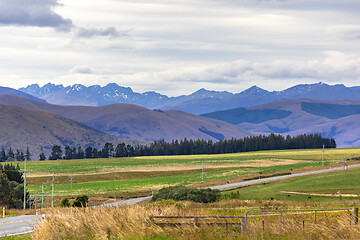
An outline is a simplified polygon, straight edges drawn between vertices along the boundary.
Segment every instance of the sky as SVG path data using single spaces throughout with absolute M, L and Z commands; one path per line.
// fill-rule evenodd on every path
M 36 83 L 41 86 L 49 82 L 64 85 L 82 84 L 88 86 L 97 84 L 104 85 L 114 82 L 122 86 L 130 87 L 137 92 L 154 91 L 171 96 L 191 93 L 201 88 L 220 91 L 240 92 L 254 85 L 269 90 L 282 90 L 297 84 L 324 82 L 330 84 L 344 84 L 348 86 L 360 86 L 360 0 L 354 0 L 163 0 L 10 0 L 0 0 L 0 86 L 19 88 Z

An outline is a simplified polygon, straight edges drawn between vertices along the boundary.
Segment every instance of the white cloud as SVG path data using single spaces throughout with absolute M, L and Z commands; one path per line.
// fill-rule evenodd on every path
M 79 65 L 75 66 L 69 70 L 69 73 L 75 74 L 79 73 L 77 74 L 89 74 L 93 73 L 93 69 L 90 67 L 86 65 Z
M 0 34 L 2 38 L 0 61 L 0 85 L 11 85 L 5 78 L 9 76 L 17 76 L 11 86 L 22 86 L 39 81 L 43 83 L 50 82 L 68 84 L 81 83 L 87 85 L 114 82 L 142 91 L 154 90 L 173 95 L 189 93 L 200 88 L 238 92 L 254 84 L 269 89 L 278 89 L 300 83 L 318 82 L 343 83 L 350 85 L 359 84 L 359 55 L 360 18 L 357 11 L 360 7 L 360 2 L 353 0 L 340 1 L 334 0 L 325 1 L 315 0 L 262 1 L 248 0 L 176 0 L 172 1 L 158 0 L 149 1 L 137 0 L 112 1 L 108 0 L 61 0 L 38 0 L 30 1 L 18 0 L 10 1 L 0 0 L 0 13 L 10 13 L 0 16 Z M 62 29 L 67 25 L 68 31 L 52 31 Z

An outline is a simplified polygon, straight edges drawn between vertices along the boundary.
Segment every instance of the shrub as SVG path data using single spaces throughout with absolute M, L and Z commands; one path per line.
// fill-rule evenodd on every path
M 72 205 L 74 207 L 86 207 L 88 202 L 88 198 L 89 200 L 88 196 L 84 195 L 80 196 L 78 196 L 75 200 Z
M 70 207 L 70 203 L 68 198 L 63 198 L 65 199 L 62 199 L 61 203 L 61 207 Z
M 171 187 L 167 187 L 160 189 L 158 193 L 153 196 L 151 201 L 157 201 L 165 199 L 172 199 L 176 201 L 181 201 L 186 200 L 203 203 L 209 203 L 217 201 L 220 197 L 220 191 L 218 190 L 213 190 L 209 188 L 205 189 L 201 189 L 191 188 L 183 186 L 175 186 Z

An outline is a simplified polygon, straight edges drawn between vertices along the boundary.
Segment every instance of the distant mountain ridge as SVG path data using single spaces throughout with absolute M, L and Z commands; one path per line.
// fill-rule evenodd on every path
M 167 141 L 186 139 L 205 139 L 214 141 L 233 138 L 240 138 L 251 135 L 251 133 L 232 124 L 179 111 L 169 110 L 165 111 L 159 110 L 150 110 L 136 105 L 128 104 L 113 104 L 99 107 L 83 106 L 64 106 L 45 103 L 30 100 L 25 98 L 9 95 L 0 95 L 0 104 L 14 105 L 31 109 L 38 109 L 57 114 L 61 116 L 89 126 L 97 130 L 117 137 L 131 139 L 145 140 L 150 141 L 163 139 Z
M 256 135 L 263 134 L 275 133 L 294 136 L 305 133 L 307 134 L 320 133 L 324 137 L 335 139 L 339 147 L 360 147 L 360 101 L 351 101 L 347 100 L 337 101 L 326 101 L 306 99 L 286 99 L 251 107 L 243 108 L 238 108 L 204 114 L 202 116 L 211 118 L 236 124 L 240 127 L 249 131 Z
M 128 103 L 138 105 L 149 109 L 178 110 L 194 114 L 203 114 L 223 110 L 252 106 L 285 99 L 292 99 L 305 98 L 317 100 L 341 100 L 345 99 L 360 100 L 360 87 L 347 87 L 341 84 L 333 85 L 329 85 L 321 82 L 313 84 L 302 84 L 291 87 L 282 91 L 268 91 L 255 86 L 236 94 L 224 91 L 210 91 L 205 89 L 201 89 L 189 95 L 184 95 L 176 97 L 170 97 L 154 92 L 137 93 L 128 87 L 122 87 L 115 83 L 111 83 L 103 87 L 96 85 L 87 87 L 80 84 L 65 87 L 61 85 L 47 84 L 42 87 L 36 84 L 30 85 L 25 88 L 20 88 L 19 90 L 36 97 L 41 98 L 52 104 L 65 105 L 102 106 L 117 103 Z
M 114 83 L 111 83 L 103 87 L 99 85 L 94 85 L 87 87 L 80 84 L 65 87 L 62 85 L 57 85 L 49 83 L 41 87 L 37 84 L 30 85 L 25 88 L 20 88 L 19 90 L 34 96 L 45 99 L 50 103 L 60 105 L 96 106 L 102 106 L 117 103 L 129 103 L 141 106 L 145 105 L 148 106 L 156 106 L 166 101 L 169 97 L 153 92 L 137 93 L 128 87 L 122 87 Z
M 0 87 L 0 95 L 4 94 L 8 94 L 22 97 L 37 101 L 43 102 L 47 102 L 45 100 L 40 98 L 34 97 L 34 96 L 21 91 L 6 87 Z

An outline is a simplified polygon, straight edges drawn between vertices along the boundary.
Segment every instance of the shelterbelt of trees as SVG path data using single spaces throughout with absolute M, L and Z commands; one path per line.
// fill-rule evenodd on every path
M 267 150 L 302 149 L 311 149 L 322 148 L 323 144 L 327 148 L 336 148 L 336 141 L 332 138 L 324 138 L 319 134 L 307 134 L 299 135 L 295 137 L 271 134 L 265 135 L 252 136 L 239 139 L 222 140 L 215 142 L 208 140 L 192 140 L 184 139 L 179 141 L 174 139 L 172 142 L 165 142 L 164 140 L 156 141 L 148 145 L 141 145 L 133 146 L 122 143 L 116 146 L 112 143 L 105 143 L 104 147 L 99 149 L 89 146 L 85 150 L 81 147 L 73 147 L 67 146 L 64 148 L 58 145 L 54 145 L 48 158 L 50 160 L 65 159 L 69 160 L 74 159 L 104 158 L 119 157 L 148 156 L 175 155 L 215 154 L 245 152 Z M 26 148 L 25 154 L 17 149 L 15 154 L 11 148 L 7 151 L 3 148 L 0 151 L 0 162 L 11 161 L 18 161 L 31 160 L 31 154 L 29 148 Z M 46 160 L 47 158 L 43 151 L 39 156 L 39 160 Z
M 58 145 L 53 146 L 49 160 L 64 159 L 102 158 L 119 157 L 146 156 L 175 155 L 213 154 L 218 154 L 268 150 L 299 149 L 311 149 L 322 148 L 323 144 L 327 148 L 336 148 L 336 143 L 334 139 L 324 138 L 319 134 L 299 135 L 295 137 L 271 134 L 267 136 L 263 135 L 246 137 L 241 139 L 233 139 L 214 142 L 210 140 L 175 140 L 171 142 L 157 141 L 145 146 L 141 145 L 134 146 L 122 144 L 118 144 L 116 147 L 111 143 L 106 143 L 103 148 L 99 149 L 89 146 L 84 150 L 80 147 L 76 148 L 72 148 L 68 146 L 63 149 Z M 42 152 L 40 159 L 45 161 L 45 156 Z

